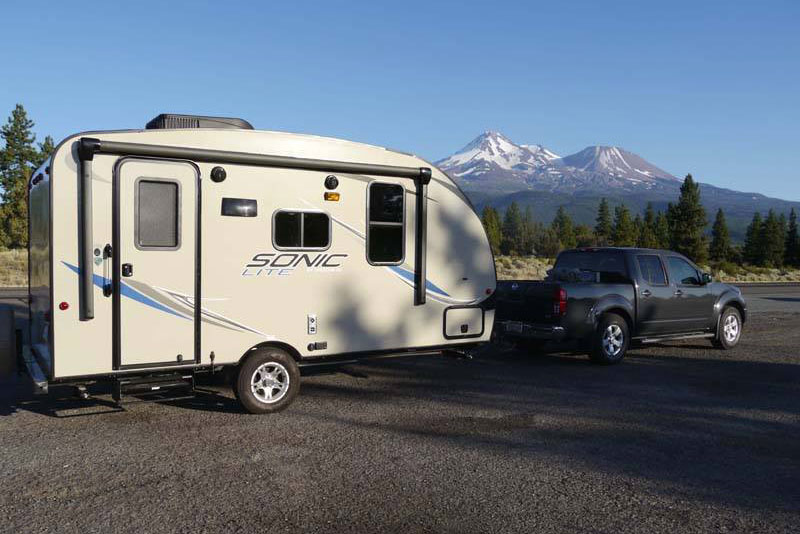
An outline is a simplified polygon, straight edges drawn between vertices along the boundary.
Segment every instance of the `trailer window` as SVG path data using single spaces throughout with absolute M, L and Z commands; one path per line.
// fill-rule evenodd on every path
M 165 180 L 139 179 L 136 186 L 135 215 L 135 238 L 136 246 L 141 249 L 175 249 L 179 247 L 179 199 L 180 191 L 178 182 Z
M 405 237 L 404 226 L 404 189 L 401 185 L 372 182 L 368 190 L 368 210 L 367 247 L 368 261 L 373 264 L 398 264 L 403 262 Z
M 326 213 L 318 212 L 288 211 L 282 210 L 275 213 L 273 220 L 273 245 L 278 249 L 324 249 L 329 247 L 331 231 L 330 226 L 330 218 Z

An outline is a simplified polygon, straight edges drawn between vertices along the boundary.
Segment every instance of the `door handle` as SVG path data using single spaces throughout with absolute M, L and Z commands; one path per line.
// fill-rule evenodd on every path
M 121 265 L 121 273 L 123 277 L 131 277 L 133 274 L 133 265 L 129 263 L 125 263 Z
M 644 297 L 650 297 L 652 294 L 653 293 L 649 290 L 646 289 L 642 291 L 641 294 Z
M 674 293 L 675 296 L 681 296 L 683 295 L 683 291 L 679 289 L 677 289 Z
M 106 244 L 102 252 L 103 262 L 103 277 L 104 281 L 103 286 L 103 293 L 105 297 L 110 297 L 112 293 L 112 288 L 109 264 L 110 260 L 113 256 L 113 249 L 111 244 Z

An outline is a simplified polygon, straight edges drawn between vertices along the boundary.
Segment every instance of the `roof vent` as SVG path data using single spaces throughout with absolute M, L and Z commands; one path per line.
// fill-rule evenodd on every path
M 213 128 L 236 129 L 243 129 L 254 130 L 253 126 L 245 120 L 238 118 L 215 117 L 191 115 L 171 114 L 161 114 L 151 120 L 146 125 L 146 129 L 154 129 Z

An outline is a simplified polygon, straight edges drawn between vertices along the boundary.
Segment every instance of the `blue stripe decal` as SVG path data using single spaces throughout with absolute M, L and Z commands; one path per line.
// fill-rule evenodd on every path
M 389 266 L 393 271 L 401 276 L 410 282 L 414 283 L 414 273 L 405 269 L 400 266 Z M 430 280 L 426 280 L 426 290 L 435 293 L 445 296 L 449 297 L 450 295 L 440 288 L 434 284 Z
M 188 320 L 190 319 L 165 306 L 159 303 L 147 296 L 129 286 L 121 281 L 121 294 L 143 304 L 172 315 Z M 93 281 L 94 285 L 102 289 L 107 285 L 111 283 L 111 280 L 93 273 Z M 80 269 L 66 262 L 62 261 L 63 264 L 76 273 L 80 273 Z

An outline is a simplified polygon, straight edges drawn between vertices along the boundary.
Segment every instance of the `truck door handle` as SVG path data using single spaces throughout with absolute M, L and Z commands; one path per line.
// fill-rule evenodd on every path
M 121 273 L 123 277 L 131 277 L 133 274 L 133 265 L 129 263 L 125 263 L 121 265 Z
M 653 293 L 649 290 L 646 289 L 642 291 L 641 294 L 644 297 L 650 297 L 652 294 Z
M 674 294 L 676 296 L 681 296 L 683 295 L 683 291 L 679 289 L 677 289 Z

